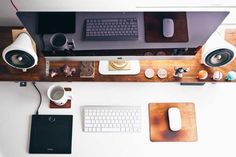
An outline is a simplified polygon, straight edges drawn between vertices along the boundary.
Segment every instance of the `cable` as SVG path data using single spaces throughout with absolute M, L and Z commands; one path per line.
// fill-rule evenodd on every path
M 18 9 L 14 3 L 13 0 L 10 0 L 10 1 L 12 5 L 15 9 L 17 12 L 18 10 Z
M 37 91 L 39 95 L 40 99 L 36 112 L 36 115 L 38 115 L 38 112 L 42 102 L 42 97 L 41 93 L 36 85 L 36 83 L 34 82 L 32 82 L 33 85 Z

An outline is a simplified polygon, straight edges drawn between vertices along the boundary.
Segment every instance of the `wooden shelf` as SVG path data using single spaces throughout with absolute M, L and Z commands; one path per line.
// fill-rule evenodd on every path
M 208 71 L 209 75 L 208 79 L 203 82 L 215 82 L 210 77 L 216 69 L 223 73 L 224 77 L 221 81 L 216 82 L 226 82 L 225 79 L 227 73 L 232 70 L 236 71 L 236 59 L 230 64 L 226 66 L 219 68 L 210 68 L 200 64 L 200 57 L 201 49 L 196 55 L 194 59 L 190 60 L 160 60 L 150 61 L 144 60 L 140 61 L 141 67 L 141 71 L 138 75 L 128 76 L 130 75 L 122 76 L 106 76 L 99 74 L 98 69 L 98 62 L 95 62 L 95 78 L 80 78 L 78 69 L 75 75 L 71 77 L 57 76 L 53 78 L 46 76 L 46 63 L 44 58 L 42 54 L 38 54 L 39 56 L 39 61 L 37 66 L 31 69 L 26 72 L 22 72 L 21 70 L 14 69 L 10 67 L 3 61 L 2 57 L 0 57 L 0 81 L 50 81 L 54 82 L 67 81 L 83 81 L 106 82 L 174 82 L 193 83 L 197 83 L 202 82 L 195 77 L 200 70 L 204 70 Z M 11 31 L 12 27 L 0 27 L 0 35 L 4 41 L 0 41 L 0 51 L 1 51 L 12 42 L 11 35 Z M 159 79 L 155 74 L 155 77 L 151 79 L 147 79 L 144 75 L 144 71 L 148 68 L 151 68 L 155 70 L 156 73 L 159 68 L 165 68 L 168 72 L 168 78 L 164 79 Z M 174 66 L 178 66 L 189 67 L 190 71 L 186 73 L 182 79 L 177 79 L 173 77 L 174 70 Z M 80 62 L 76 61 L 65 62 L 61 62 L 50 62 L 51 67 L 55 68 L 59 68 L 65 64 L 79 69 Z M 225 39 L 230 42 L 236 46 L 236 29 L 227 29 L 226 32 Z

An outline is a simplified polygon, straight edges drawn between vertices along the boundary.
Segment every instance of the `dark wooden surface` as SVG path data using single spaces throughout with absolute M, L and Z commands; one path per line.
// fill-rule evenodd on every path
M 196 121 L 195 108 L 193 103 L 152 103 L 150 104 L 149 105 L 149 110 L 150 130 L 150 140 L 154 142 L 162 142 L 166 141 L 179 142 L 185 142 L 189 141 L 190 142 L 197 141 L 197 130 Z M 180 110 L 181 118 L 181 129 L 178 131 L 174 131 L 170 130 L 169 126 L 168 111 L 169 107 L 176 107 Z
M 157 60 L 153 61 L 145 60 L 140 61 L 141 67 L 141 72 L 137 75 L 133 76 L 129 75 L 123 76 L 106 76 L 99 74 L 98 69 L 98 62 L 95 62 L 95 78 L 79 78 L 79 66 L 80 62 L 76 61 L 60 62 L 52 62 L 50 63 L 52 67 L 58 69 L 65 64 L 73 67 L 73 66 L 77 68 L 76 74 L 71 77 L 66 77 L 62 75 L 51 78 L 46 76 L 45 69 L 46 68 L 45 64 L 45 60 L 41 53 L 38 53 L 39 57 L 38 65 L 31 69 L 26 72 L 22 72 L 21 70 L 14 69 L 6 64 L 0 56 L 0 81 L 57 81 L 55 82 L 64 81 L 93 81 L 106 82 L 104 81 L 111 82 L 188 82 L 186 83 L 202 82 L 196 78 L 197 73 L 201 70 L 205 70 L 209 72 L 209 77 L 203 82 L 215 82 L 211 78 L 211 76 L 215 70 L 219 70 L 223 73 L 224 77 L 223 79 L 217 82 L 225 82 L 225 78 L 229 70 L 236 70 L 236 59 L 230 64 L 224 67 L 216 68 L 209 68 L 201 64 L 200 63 L 200 56 L 201 50 L 196 55 L 194 59 L 190 60 Z M 0 51 L 2 52 L 5 47 L 9 45 L 12 41 L 11 35 L 11 31 L 12 27 L 0 27 Z M 159 68 L 166 68 L 168 71 L 168 78 L 164 79 L 159 79 L 155 74 L 155 77 L 151 79 L 147 79 L 144 75 L 144 71 L 148 68 L 153 68 L 156 73 Z M 178 66 L 189 67 L 190 71 L 186 73 L 182 79 L 177 79 L 173 77 L 174 70 L 174 66 Z M 236 46 L 236 29 L 231 29 L 226 31 L 226 40 L 230 41 L 234 45 Z

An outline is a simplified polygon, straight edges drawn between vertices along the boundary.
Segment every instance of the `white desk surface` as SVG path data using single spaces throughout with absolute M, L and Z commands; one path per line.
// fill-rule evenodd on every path
M 236 83 L 223 84 L 208 84 L 199 87 L 187 86 L 180 86 L 179 84 L 169 83 L 96 83 L 89 82 L 87 83 L 36 83 L 42 93 L 43 97 L 42 107 L 40 109 L 40 114 L 72 114 L 74 118 L 73 123 L 72 150 L 72 154 L 68 155 L 50 155 L 52 157 L 57 156 L 62 157 L 66 156 L 79 157 L 152 157 L 158 156 L 173 157 L 196 157 L 209 155 L 212 156 L 236 156 L 235 146 L 236 140 L 236 127 L 235 123 L 236 117 L 236 106 L 235 99 Z M 0 89 L 0 157 L 47 157 L 48 155 L 36 155 L 28 154 L 28 150 L 30 130 L 31 116 L 36 110 L 39 99 L 38 94 L 30 83 L 25 87 L 19 87 L 19 83 L 7 82 L 0 82 Z M 149 138 L 148 105 L 151 102 L 194 102 L 196 110 L 198 135 L 198 142 L 150 142 Z M 125 133 L 83 133 L 81 125 L 81 119 L 80 108 L 84 105 L 142 105 L 142 132 L 137 134 Z M 50 109 L 48 106 L 49 101 L 46 95 L 47 88 L 52 84 L 60 84 L 64 86 L 72 88 L 74 95 L 71 109 Z

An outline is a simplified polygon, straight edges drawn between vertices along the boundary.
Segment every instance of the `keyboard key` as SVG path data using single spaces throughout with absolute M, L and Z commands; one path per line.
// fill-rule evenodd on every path
M 120 132 L 120 128 L 102 128 L 101 130 L 104 132 Z

